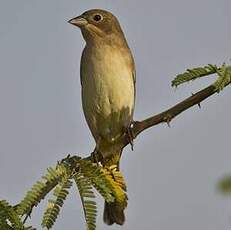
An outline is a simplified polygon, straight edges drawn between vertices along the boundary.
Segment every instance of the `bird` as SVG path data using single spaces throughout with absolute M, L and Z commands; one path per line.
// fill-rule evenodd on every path
M 79 27 L 85 42 L 85 46 L 82 53 L 80 67 L 81 90 L 82 100 L 82 107 L 87 123 L 96 143 L 94 153 L 98 153 L 94 156 L 100 156 L 101 162 L 103 166 L 117 165 L 119 171 L 119 163 L 123 147 L 118 142 L 120 137 L 127 133 L 131 136 L 131 126 L 133 122 L 133 117 L 135 101 L 135 84 L 136 80 L 135 65 L 133 56 L 118 20 L 112 13 L 101 9 L 93 9 L 85 12 L 79 16 L 72 18 L 68 22 L 75 26 Z M 125 221 L 124 211 L 125 207 L 121 207 L 118 202 L 114 201 L 113 203 L 109 203 L 105 202 L 104 213 L 103 217 L 106 224 L 110 225 L 114 224 L 123 225 Z

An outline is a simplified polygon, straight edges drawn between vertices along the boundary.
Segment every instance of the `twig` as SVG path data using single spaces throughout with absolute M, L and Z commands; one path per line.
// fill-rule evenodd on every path
M 200 91 L 184 100 L 167 110 L 158 114 L 141 121 L 135 121 L 132 128 L 131 128 L 133 135 L 134 140 L 140 133 L 149 128 L 157 125 L 161 123 L 165 122 L 169 124 L 173 118 L 195 105 L 200 105 L 202 101 L 203 101 L 209 97 L 217 92 L 216 88 L 213 84 Z M 122 138 L 121 142 L 123 143 L 123 147 L 124 147 L 129 144 L 128 139 L 125 135 Z M 231 82 L 229 82 L 226 86 L 230 84 Z

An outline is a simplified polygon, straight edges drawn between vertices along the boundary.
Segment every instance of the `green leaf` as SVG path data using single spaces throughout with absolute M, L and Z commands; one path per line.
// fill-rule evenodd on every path
M 0 225 L 1 229 L 9 229 L 20 230 L 24 229 L 23 223 L 22 223 L 20 218 L 17 213 L 14 209 L 8 202 L 4 200 L 0 200 Z
M 225 63 L 219 68 L 215 65 L 208 64 L 207 66 L 194 68 L 193 69 L 189 69 L 185 72 L 176 76 L 174 80 L 172 82 L 172 86 L 174 86 L 176 87 L 186 82 L 190 82 L 189 81 L 216 73 L 218 78 L 217 79 L 213 84 L 214 88 L 215 87 L 214 91 L 218 92 L 218 93 L 227 85 L 231 83 L 231 66 L 227 66 Z
M 90 180 L 92 185 L 102 196 L 107 202 L 112 202 L 116 199 L 115 198 L 113 194 L 113 188 L 109 182 L 107 177 L 102 169 L 102 167 L 89 161 L 85 160 L 81 160 L 80 163 L 81 171 L 84 177 L 86 177 Z
M 231 176 L 227 176 L 225 177 L 219 182 L 218 187 L 218 188 L 220 191 L 221 192 L 224 194 L 229 195 L 231 195 Z
M 176 87 L 186 82 L 193 80 L 216 73 L 217 73 L 218 69 L 216 65 L 208 64 L 207 66 L 194 68 L 192 69 L 187 69 L 187 71 L 181 74 L 177 75 L 173 81 L 172 82 L 172 86 L 174 86 Z
M 58 184 L 62 177 L 63 177 L 67 174 L 67 170 L 63 165 L 59 164 L 58 164 L 56 168 L 56 169 L 51 168 L 51 167 L 46 170 L 48 171 L 46 175 L 42 177 L 42 180 L 33 185 L 31 189 L 27 192 L 24 198 L 17 206 L 17 213 L 20 215 L 24 215 L 24 214 L 28 215 L 31 211 L 34 206 L 37 206 L 40 201 L 45 198 L 46 195 Z
M 56 220 L 60 212 L 60 209 L 63 205 L 66 198 L 69 193 L 69 191 L 68 191 L 71 187 L 72 186 L 72 182 L 68 179 L 66 178 L 62 180 L 64 181 L 59 182 L 54 191 L 53 195 L 55 198 L 48 201 L 48 206 L 44 214 L 42 222 L 42 226 L 48 228 L 46 229 L 50 229 L 52 227 Z
M 217 70 L 218 78 L 215 82 L 214 84 L 215 88 L 218 93 L 223 90 L 224 87 L 231 82 L 231 66 L 226 66 L 224 63 L 218 71 Z
M 87 226 L 87 230 L 95 230 L 96 226 L 96 222 L 97 210 L 96 202 L 93 200 L 95 197 L 91 183 L 91 182 L 88 177 L 87 179 L 82 173 L 78 172 L 74 177 L 74 179 L 78 188 L 82 204 L 84 212 L 84 214 Z

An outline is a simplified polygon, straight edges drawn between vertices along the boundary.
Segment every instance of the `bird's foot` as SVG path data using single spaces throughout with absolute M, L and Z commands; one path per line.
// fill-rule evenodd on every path
M 100 163 L 98 156 L 98 153 L 96 149 L 94 149 L 94 150 L 91 154 L 91 158 L 92 162 L 97 164 L 99 167 Z
M 133 129 L 132 131 L 133 126 L 133 122 L 127 127 L 126 132 L 128 139 L 129 142 L 132 150 L 133 152 L 134 146 L 134 141 L 133 143 L 134 138 Z

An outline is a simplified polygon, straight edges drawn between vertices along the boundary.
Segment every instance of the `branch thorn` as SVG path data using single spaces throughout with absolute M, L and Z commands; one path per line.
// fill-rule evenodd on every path
M 168 127 L 171 128 L 170 123 L 172 119 L 172 116 L 169 114 L 167 114 L 164 118 L 163 120 L 167 123 Z

